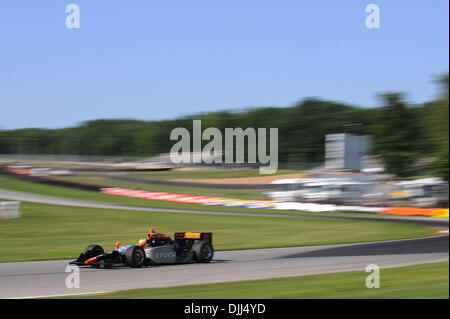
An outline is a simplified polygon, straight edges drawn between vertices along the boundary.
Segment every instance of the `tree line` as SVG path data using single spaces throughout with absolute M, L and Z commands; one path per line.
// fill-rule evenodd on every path
M 363 108 L 336 102 L 310 98 L 306 99 L 291 107 L 262 107 L 236 112 L 228 111 L 214 112 L 161 121 L 144 121 L 128 119 L 114 120 L 102 119 L 85 122 L 75 127 L 59 129 L 44 129 L 34 128 L 0 131 L 0 154 L 54 154 L 77 155 L 132 156 L 152 156 L 162 153 L 168 153 L 175 142 L 169 139 L 171 130 L 177 127 L 184 127 L 191 131 L 193 119 L 201 119 L 203 129 L 214 126 L 223 132 L 228 127 L 278 128 L 279 142 L 279 162 L 298 162 L 307 163 L 324 161 L 325 135 L 333 133 L 347 133 L 372 136 L 374 153 L 380 155 L 388 171 L 401 176 L 408 176 L 420 174 L 429 174 L 442 177 L 448 180 L 448 137 L 449 85 L 447 72 L 436 81 L 441 88 L 441 95 L 434 100 L 418 105 L 409 105 L 406 101 L 404 94 L 395 92 L 379 95 L 381 107 L 371 108 Z

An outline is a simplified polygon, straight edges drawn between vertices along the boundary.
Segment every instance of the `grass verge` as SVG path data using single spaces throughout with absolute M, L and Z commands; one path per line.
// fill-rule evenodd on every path
M 365 280 L 368 274 L 363 271 L 357 271 L 305 276 L 259 280 L 185 286 L 165 288 L 154 288 L 120 291 L 113 293 L 105 294 L 72 296 L 67 298 L 91 298 L 100 299 L 104 298 L 129 299 L 151 298 L 166 299 L 279 299 L 300 299 L 304 298 L 313 299 L 327 299 L 340 298 L 344 299 L 367 298 L 380 298 L 385 299 L 406 298 L 410 299 L 415 298 L 449 298 L 449 262 L 444 262 L 434 263 L 394 268 L 380 269 L 380 288 L 369 289 L 365 287 Z
M 362 242 L 418 237 L 431 235 L 435 228 L 411 224 L 354 220 L 283 218 L 273 217 L 169 213 L 112 210 L 51 205 L 22 202 L 22 217 L 15 219 L 0 219 L 0 262 L 17 261 L 74 258 L 89 244 L 97 243 L 111 250 L 118 239 L 123 243 L 135 243 L 146 235 L 149 227 L 153 227 L 157 230 L 171 235 L 178 231 L 213 231 L 214 245 L 216 250 L 226 250 L 331 244 Z
M 296 210 L 285 210 L 261 209 L 241 207 L 223 206 L 207 205 L 183 203 L 171 202 L 159 200 L 153 200 L 110 195 L 92 191 L 79 190 L 65 187 L 55 186 L 37 183 L 0 175 L 0 188 L 10 190 L 42 195 L 70 198 L 91 201 L 116 204 L 163 208 L 186 209 L 208 211 L 224 211 L 250 213 L 258 213 L 287 214 L 302 215 L 302 214 L 322 216 L 350 216 L 357 217 L 366 216 L 384 218 L 397 218 L 400 216 L 381 215 L 369 213 L 341 212 L 304 212 Z M 190 194 L 189 190 L 187 187 L 183 193 Z
M 231 211 L 252 212 L 258 212 L 260 213 L 266 211 L 261 209 L 254 209 L 239 207 L 209 206 L 197 204 L 181 203 L 171 202 L 159 200 L 154 200 L 111 195 L 99 193 L 99 192 L 74 189 L 66 187 L 49 185 L 17 179 L 0 175 L 0 188 L 10 190 L 30 193 L 49 196 L 63 197 L 93 201 L 129 205 L 153 207 L 168 208 L 190 209 L 195 210 Z M 186 194 L 190 194 L 188 189 L 184 189 Z
M 220 189 L 214 188 L 214 185 L 208 188 L 203 188 L 183 186 L 171 186 L 138 182 L 125 181 L 113 179 L 109 179 L 106 174 L 101 175 L 95 174 L 86 174 L 82 175 L 61 177 L 53 177 L 56 179 L 107 186 L 112 187 L 116 187 L 138 189 L 150 191 L 154 191 L 176 193 L 195 195 L 211 196 L 246 199 L 267 200 L 267 196 L 263 194 L 266 190 L 254 190 L 248 189 L 244 190 L 234 189 Z

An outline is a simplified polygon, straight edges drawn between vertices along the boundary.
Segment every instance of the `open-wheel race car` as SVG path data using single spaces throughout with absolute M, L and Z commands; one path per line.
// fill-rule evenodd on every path
M 106 268 L 124 266 L 135 267 L 141 267 L 158 264 L 175 264 L 199 262 L 200 263 L 207 263 L 211 261 L 214 254 L 214 250 L 212 244 L 212 233 L 196 232 L 178 232 L 174 234 L 174 240 L 167 235 L 155 231 L 151 228 L 147 235 L 147 239 L 142 239 L 135 245 L 121 245 L 120 242 L 116 242 L 114 251 L 109 252 L 105 252 L 101 246 L 94 244 L 88 246 L 80 256 L 69 264 L 81 266 L 86 265 L 102 268 Z

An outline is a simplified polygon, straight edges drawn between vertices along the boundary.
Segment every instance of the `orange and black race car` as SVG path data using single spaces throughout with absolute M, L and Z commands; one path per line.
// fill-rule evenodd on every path
M 116 242 L 115 249 L 111 252 L 104 252 L 104 249 L 98 245 L 90 245 L 85 250 L 76 260 L 69 263 L 69 264 L 81 266 L 86 265 L 103 268 L 117 267 L 119 266 L 140 267 L 158 264 L 167 264 L 190 263 L 196 262 L 203 263 L 207 263 L 211 261 L 214 254 L 214 250 L 212 244 L 212 233 L 196 232 L 178 232 L 174 234 L 174 240 L 167 235 L 154 231 L 151 227 L 146 239 L 142 239 L 135 245 L 121 245 L 120 242 Z

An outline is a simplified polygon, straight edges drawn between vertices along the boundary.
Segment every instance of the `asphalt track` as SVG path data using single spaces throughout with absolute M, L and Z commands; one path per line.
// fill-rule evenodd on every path
M 66 288 L 66 279 L 69 274 L 66 270 L 68 260 L 4 263 L 0 263 L 0 298 L 28 298 L 109 292 L 126 289 L 175 286 L 193 284 L 261 279 L 349 271 L 360 271 L 361 285 L 364 285 L 367 274 L 364 269 L 370 264 L 375 264 L 382 268 L 402 266 L 449 260 L 449 239 L 447 235 L 413 239 L 376 242 L 359 244 L 331 245 L 249 250 L 227 251 L 216 252 L 213 262 L 206 264 L 164 265 L 138 269 L 124 268 L 108 269 L 80 268 L 80 288 Z M 176 209 L 154 208 L 103 203 L 0 190 L 0 198 L 70 206 L 166 212 L 248 215 L 300 218 L 319 217 L 314 215 L 267 214 L 206 211 L 196 211 Z M 411 222 L 427 225 L 435 225 L 448 226 L 448 219 L 418 218 L 346 217 L 322 216 L 320 218 L 368 219 L 388 221 Z
M 370 264 L 377 264 L 381 269 L 381 275 L 384 267 L 394 267 L 448 260 L 448 235 L 424 238 L 379 242 L 375 243 L 335 245 L 266 249 L 215 252 L 214 261 L 208 264 L 162 265 L 136 269 L 130 268 L 103 269 L 89 268 L 80 268 L 80 288 L 67 289 L 65 284 L 68 274 L 66 270 L 68 260 L 4 263 L 0 263 L 0 298 L 32 298 L 78 294 L 111 292 L 126 289 L 175 286 L 193 284 L 247 280 L 348 271 L 359 271 L 362 287 L 368 274 L 364 270 Z

